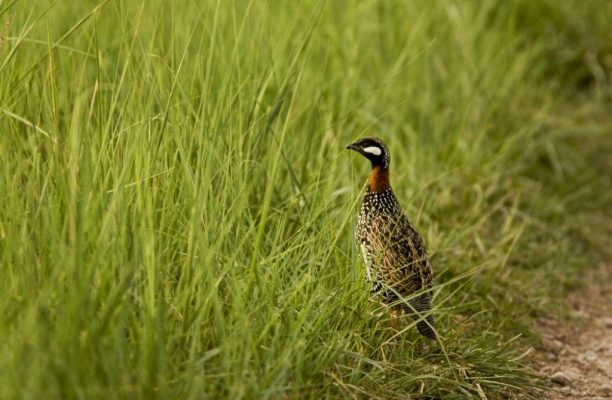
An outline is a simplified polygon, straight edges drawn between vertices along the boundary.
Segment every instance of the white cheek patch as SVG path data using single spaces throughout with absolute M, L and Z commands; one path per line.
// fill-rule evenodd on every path
M 382 154 L 382 150 L 378 147 L 376 146 L 373 146 L 369 147 L 363 148 L 363 151 L 366 153 L 371 154 L 376 156 L 380 156 Z

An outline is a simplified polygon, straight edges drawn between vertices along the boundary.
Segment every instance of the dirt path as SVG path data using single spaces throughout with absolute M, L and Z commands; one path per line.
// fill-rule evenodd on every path
M 535 366 L 549 386 L 547 399 L 552 400 L 581 399 L 612 399 L 612 265 L 588 271 L 586 286 L 568 294 L 567 301 L 572 310 L 568 318 L 554 317 L 540 320 L 541 343 L 536 354 L 537 362 Z

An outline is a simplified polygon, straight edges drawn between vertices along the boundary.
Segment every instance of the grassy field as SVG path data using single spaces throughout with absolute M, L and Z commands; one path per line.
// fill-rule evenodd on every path
M 528 347 L 534 342 L 533 325 L 536 316 L 555 311 L 554 302 L 568 287 L 580 284 L 581 270 L 609 259 L 612 149 L 612 2 L 606 0 L 431 1 L 202 1 L 125 0 L 66 2 L 3 0 L 0 11 L 0 399 L 403 398 L 498 399 L 533 393 Z M 407 321 L 400 336 L 391 329 L 388 315 L 369 299 L 353 231 L 368 169 L 366 161 L 343 149 L 348 142 L 366 134 L 382 137 L 392 150 L 391 180 L 406 212 L 422 233 L 432 255 L 436 287 L 434 304 L 441 341 L 429 344 Z

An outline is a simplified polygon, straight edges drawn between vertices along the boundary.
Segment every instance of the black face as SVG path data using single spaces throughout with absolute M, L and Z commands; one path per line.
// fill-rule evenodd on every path
M 385 169 L 388 169 L 390 162 L 389 152 L 385 144 L 379 138 L 362 138 L 346 146 L 346 148 L 354 150 L 370 160 L 373 168 L 379 166 Z

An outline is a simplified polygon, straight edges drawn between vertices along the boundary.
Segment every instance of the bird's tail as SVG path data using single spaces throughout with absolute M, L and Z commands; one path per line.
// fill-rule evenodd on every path
M 424 336 L 430 339 L 435 340 L 437 336 L 434 329 L 433 330 L 434 324 L 434 319 L 432 315 L 428 315 L 424 320 L 419 321 L 416 325 L 418 331 Z M 416 320 L 419 318 L 415 316 Z
M 408 302 L 410 303 L 413 319 L 417 322 L 416 326 L 418 331 L 424 336 L 430 339 L 435 340 L 437 337 L 434 327 L 434 318 L 431 312 L 431 297 L 426 293 Z M 430 313 L 424 317 L 417 314 L 426 314 Z M 415 309 L 418 313 L 413 313 Z

